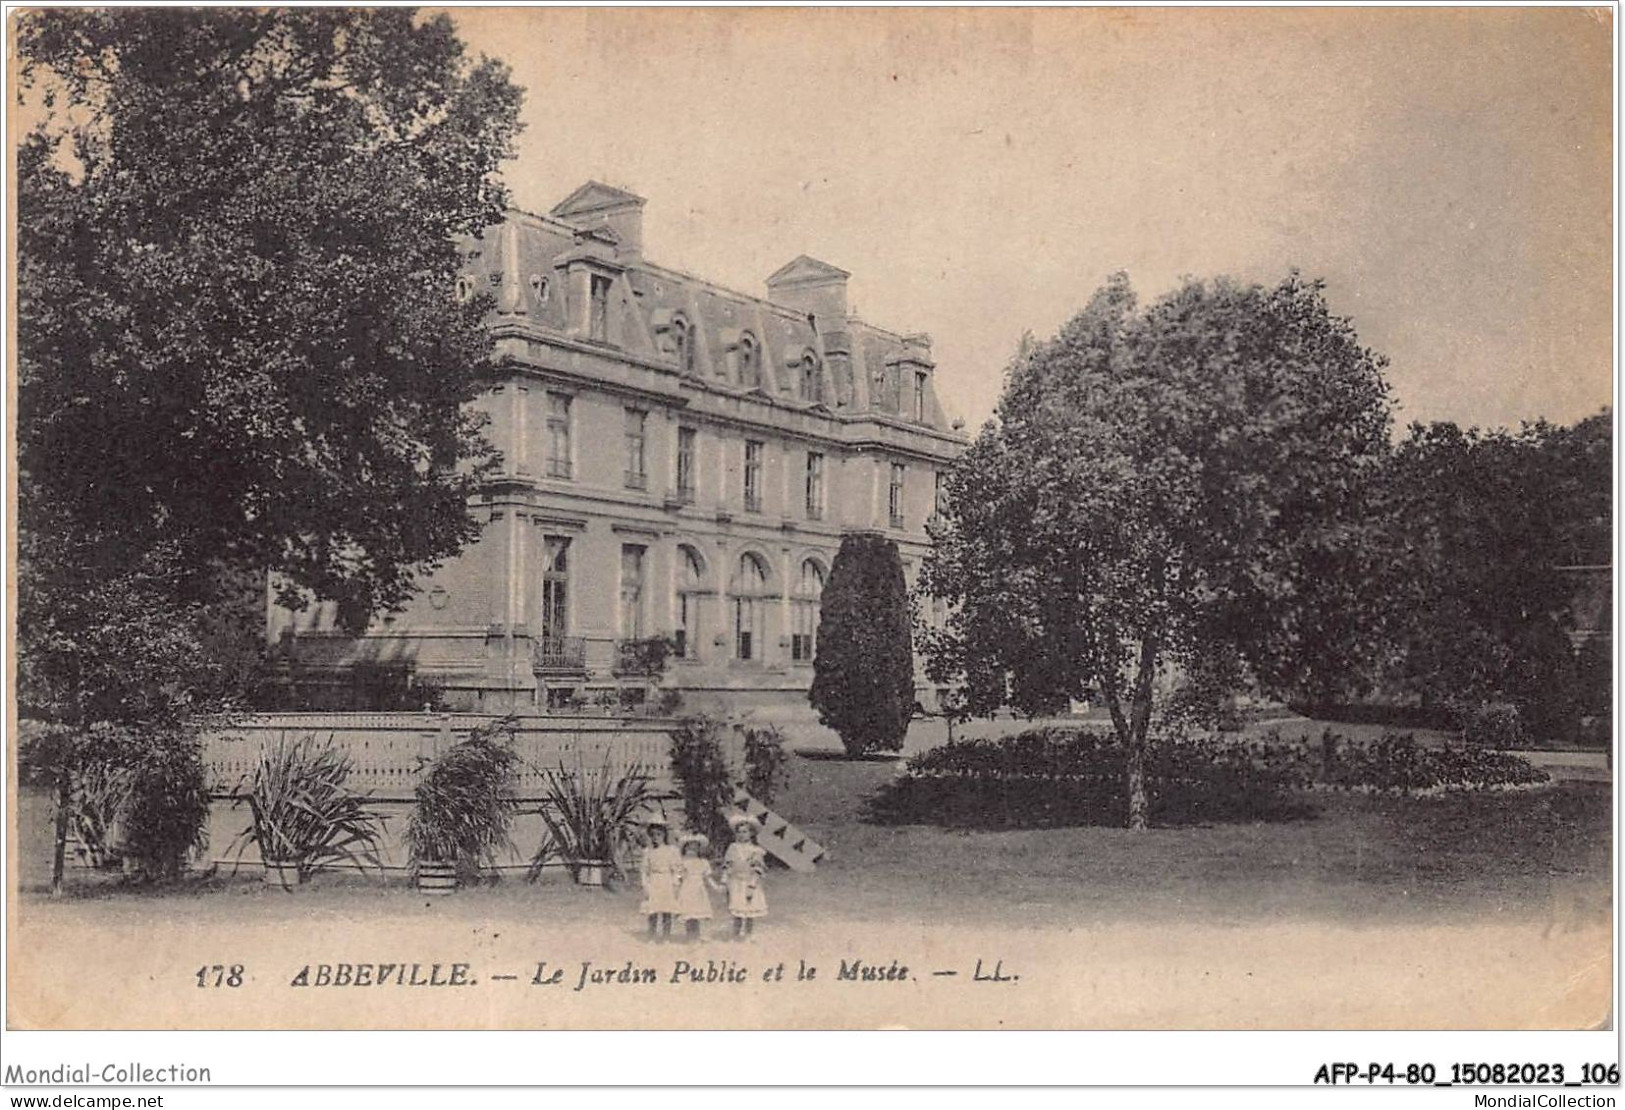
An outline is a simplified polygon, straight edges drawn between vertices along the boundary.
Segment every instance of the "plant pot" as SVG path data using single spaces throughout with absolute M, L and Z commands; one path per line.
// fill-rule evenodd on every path
M 263 876 L 265 884 L 279 886 L 285 890 L 291 891 L 304 881 L 296 862 L 290 861 L 263 860 L 264 869 Z
M 419 892 L 430 896 L 448 896 L 455 892 L 458 884 L 456 866 L 448 863 L 425 862 L 417 864 L 416 885 Z
M 575 880 L 578 885 L 593 887 L 604 887 L 605 881 L 606 865 L 598 862 L 581 862 L 576 864 L 573 870 Z

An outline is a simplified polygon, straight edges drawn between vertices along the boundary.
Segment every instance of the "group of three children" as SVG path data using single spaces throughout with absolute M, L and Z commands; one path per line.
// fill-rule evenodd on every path
M 647 916 L 650 938 L 668 939 L 675 919 L 683 920 L 689 940 L 699 939 L 701 923 L 713 918 L 711 891 L 726 891 L 735 940 L 750 936 L 755 919 L 766 916 L 767 908 L 762 882 L 766 869 L 766 852 L 756 841 L 758 826 L 753 819 L 742 815 L 731 822 L 734 838 L 723 858 L 721 883 L 716 880 L 708 854 L 710 843 L 706 836 L 693 832 L 682 837 L 678 845 L 671 844 L 669 827 L 662 817 L 648 822 L 649 842 L 641 860 L 640 875 L 644 897 L 641 912 Z

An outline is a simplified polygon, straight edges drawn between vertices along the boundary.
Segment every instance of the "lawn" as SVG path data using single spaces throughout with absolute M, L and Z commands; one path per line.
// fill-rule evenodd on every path
M 810 925 L 827 918 L 1063 926 L 1167 918 L 1235 922 L 1288 915 L 1351 923 L 1548 916 L 1557 903 L 1605 920 L 1610 898 L 1610 791 L 1606 782 L 1562 781 L 1537 789 L 1410 799 L 1316 792 L 1314 817 L 1277 823 L 1240 823 L 1135 832 L 1108 827 L 966 833 L 923 825 L 884 827 L 863 820 L 864 802 L 897 772 L 894 762 L 794 757 L 788 788 L 775 808 L 823 844 L 829 854 L 812 875 L 774 874 L 774 917 L 787 924 Z M 327 875 L 295 897 L 263 888 L 247 870 L 161 892 L 135 890 L 74 870 L 69 897 L 146 908 L 157 902 L 209 902 L 239 907 L 245 897 L 272 913 L 285 904 L 305 910 L 410 899 L 404 879 Z M 512 877 L 458 897 L 492 912 L 624 920 L 635 894 L 579 891 L 560 881 L 531 885 Z M 43 894 L 49 875 L 50 798 L 42 792 L 25 791 L 20 809 L 19 876 L 25 899 Z
M 257 1027 L 935 1027 L 1200 1028 L 1395 1027 L 1568 1027 L 1606 1020 L 1611 942 L 1610 784 L 1563 779 L 1537 789 L 1417 798 L 1315 793 L 1318 815 L 1302 820 L 1130 831 L 1110 827 L 966 833 L 925 826 L 877 827 L 862 820 L 863 801 L 897 771 L 891 762 L 796 757 L 778 809 L 829 849 L 814 874 L 769 873 L 770 916 L 750 946 L 726 944 L 727 920 L 720 912 L 698 948 L 646 943 L 635 891 L 579 889 L 559 875 L 532 886 L 515 877 L 439 900 L 417 895 L 403 879 L 326 874 L 292 894 L 266 886 L 246 870 L 150 891 L 75 874 L 65 898 L 48 897 L 50 798 L 29 790 L 18 808 L 21 898 L 11 934 L 14 999 L 49 998 L 49 1005 L 11 1015 L 18 1025 Z M 794 993 L 740 989 L 727 1009 L 693 1005 L 702 995 L 642 993 L 633 1007 L 594 992 L 483 991 L 460 995 L 310 995 L 286 990 L 290 977 L 311 960 L 470 959 L 481 974 L 498 967 L 525 982 L 539 958 L 562 966 L 647 964 L 666 976 L 676 961 L 839 965 L 860 958 L 911 966 L 907 990 L 826 983 Z M 200 996 L 191 980 L 198 964 L 245 960 L 258 993 Z M 1021 981 L 973 988 L 974 968 L 1000 963 Z

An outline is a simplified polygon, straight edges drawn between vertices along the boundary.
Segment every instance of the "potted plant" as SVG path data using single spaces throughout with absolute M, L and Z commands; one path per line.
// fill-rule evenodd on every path
M 245 791 L 238 791 L 251 810 L 250 824 L 236 837 L 237 860 L 250 842 L 257 846 L 263 862 L 266 882 L 290 889 L 305 882 L 317 868 L 333 862 L 348 862 L 360 868 L 380 865 L 377 854 L 382 817 L 367 808 L 368 796 L 349 789 L 346 783 L 353 768 L 353 756 L 333 745 L 331 736 L 319 743 L 313 733 L 292 740 L 283 733 L 276 742 L 263 748 Z
M 581 764 L 569 771 L 561 764 L 547 775 L 541 815 L 546 827 L 546 836 L 533 859 L 529 875 L 532 882 L 555 856 L 562 859 L 580 885 L 604 886 L 607 875 L 625 873 L 619 862 L 635 839 L 640 814 L 649 799 L 649 777 L 641 766 L 635 764 L 616 775 L 607 759 L 599 770 L 590 770 Z
M 507 832 L 517 806 L 517 756 L 508 743 L 514 730 L 512 717 L 473 729 L 469 737 L 444 752 L 429 765 L 415 791 L 416 804 L 405 834 L 417 888 L 426 893 L 451 894 L 461 882 L 475 881 L 483 865 L 494 865 L 500 849 L 512 849 Z

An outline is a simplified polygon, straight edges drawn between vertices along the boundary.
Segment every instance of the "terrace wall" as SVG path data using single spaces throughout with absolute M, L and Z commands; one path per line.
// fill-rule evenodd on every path
M 210 819 L 208 857 L 223 866 L 258 865 L 260 857 L 251 843 L 238 855 L 232 843 L 251 821 L 244 793 L 262 747 L 284 735 L 329 736 L 354 757 L 355 766 L 349 781 L 353 789 L 370 794 L 385 819 L 381 857 L 387 870 L 405 869 L 408 859 L 403 836 L 411 811 L 414 790 L 425 768 L 442 752 L 466 738 L 473 728 L 499 719 L 496 715 L 461 713 L 271 713 L 251 716 L 206 737 L 203 757 L 214 798 Z M 675 722 L 670 719 L 536 715 L 515 718 L 514 746 L 521 760 L 518 788 L 521 808 L 510 833 L 516 850 L 501 866 L 523 869 L 541 842 L 545 827 L 539 815 L 548 771 L 606 768 L 615 776 L 636 765 L 645 769 L 668 817 L 677 817 L 676 790 L 669 768 L 669 737 Z

